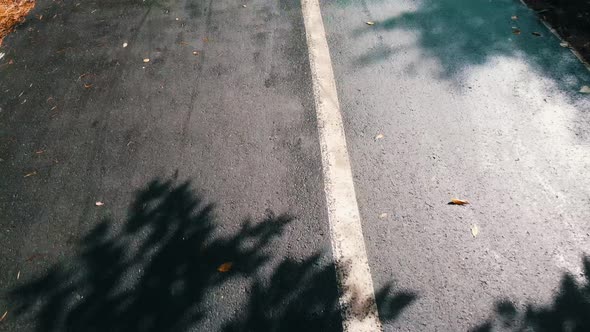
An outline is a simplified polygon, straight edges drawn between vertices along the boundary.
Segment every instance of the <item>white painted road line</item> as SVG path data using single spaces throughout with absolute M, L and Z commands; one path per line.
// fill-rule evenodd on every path
M 301 0 L 306 33 L 321 147 L 325 194 L 326 194 L 333 254 L 337 268 L 339 285 L 341 294 L 340 303 L 343 310 L 343 323 L 344 331 L 355 332 L 373 332 L 382 330 L 375 302 L 374 290 L 367 257 L 348 153 L 344 130 L 330 56 L 318 0 Z

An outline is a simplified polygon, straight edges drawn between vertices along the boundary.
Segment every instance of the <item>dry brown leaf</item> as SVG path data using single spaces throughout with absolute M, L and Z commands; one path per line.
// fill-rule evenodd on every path
M 8 313 L 8 311 L 3 312 L 5 313 L 0 317 L 0 322 L 2 322 L 6 317 Z
M 478 226 L 474 224 L 471 228 L 471 232 L 474 238 L 479 234 L 479 230 Z
M 24 175 L 25 178 L 36 175 L 38 173 L 35 171 L 28 173 Z
M 92 87 L 92 84 L 86 84 L 85 82 L 84 87 L 84 88 L 88 89 Z
M 202 40 L 204 41 L 202 42 L 208 43 L 206 42 L 210 42 L 209 41 L 208 37 L 204 37 Z
M 365 22 L 367 25 L 372 26 L 375 24 L 373 21 L 369 21 Z
M 217 271 L 224 273 L 230 271 L 233 265 L 233 263 L 231 262 L 226 262 L 222 264 L 217 268 Z
M 30 256 L 26 259 L 26 262 L 30 262 L 43 257 L 47 255 L 45 254 L 35 253 L 37 254 L 34 254 Z
M 512 33 L 515 35 L 519 35 L 521 34 L 521 30 L 519 29 L 513 28 Z
M 467 200 L 457 199 L 458 198 L 454 198 L 447 204 L 454 205 L 463 205 L 470 204 Z
M 95 206 L 104 206 L 104 203 L 99 201 L 98 200 L 95 204 Z

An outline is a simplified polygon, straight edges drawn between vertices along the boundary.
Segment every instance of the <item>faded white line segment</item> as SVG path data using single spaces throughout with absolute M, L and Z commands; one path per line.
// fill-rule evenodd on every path
M 369 267 L 351 169 L 333 71 L 318 0 L 301 0 L 305 28 L 309 54 L 322 157 L 325 195 L 326 194 L 333 254 L 337 269 L 340 292 L 340 304 L 343 310 L 343 322 L 344 332 L 370 332 L 381 331 L 382 327 L 378 317 L 372 280 Z

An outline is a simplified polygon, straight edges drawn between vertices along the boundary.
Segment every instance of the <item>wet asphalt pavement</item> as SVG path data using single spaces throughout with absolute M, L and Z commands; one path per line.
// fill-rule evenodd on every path
M 39 1 L 28 20 L 3 42 L 0 64 L 0 304 L 1 331 L 341 331 L 336 274 L 332 262 L 317 125 L 301 6 L 298 0 L 210 1 L 193 0 Z M 590 287 L 584 275 L 583 256 L 590 251 L 590 101 L 577 90 L 590 83 L 590 72 L 518 1 L 357 1 L 341 0 L 320 2 L 336 80 L 379 313 L 385 331 L 515 331 L 524 327 L 537 331 L 583 331 L 590 327 Z M 453 197 L 469 200 L 465 207 L 446 204 Z

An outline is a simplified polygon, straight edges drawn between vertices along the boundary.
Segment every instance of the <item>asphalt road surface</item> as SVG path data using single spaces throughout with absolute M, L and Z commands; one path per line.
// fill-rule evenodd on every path
M 585 331 L 590 330 L 590 233 L 590 98 L 578 90 L 590 83 L 590 72 L 521 2 L 510 0 L 408 0 L 322 1 L 314 12 L 313 0 L 151 0 L 59 1 L 39 0 L 29 18 L 0 46 L 0 153 L 0 331 L 363 331 L 354 321 L 368 321 L 376 304 L 378 319 L 365 331 Z M 357 194 L 344 200 L 337 194 L 347 177 L 331 176 L 331 168 L 348 170 Z M 340 215 L 356 215 L 353 219 L 363 234 L 343 231 Z M 330 128 L 341 120 L 347 141 L 339 141 Z M 332 153 L 340 153 L 347 162 L 330 164 Z M 453 197 L 470 201 L 467 205 L 447 205 Z M 355 271 L 367 272 L 368 283 L 356 278 Z M 339 116 L 322 118 L 326 106 Z M 316 42 L 328 41 L 329 57 Z M 323 17 L 323 27 L 313 17 Z

